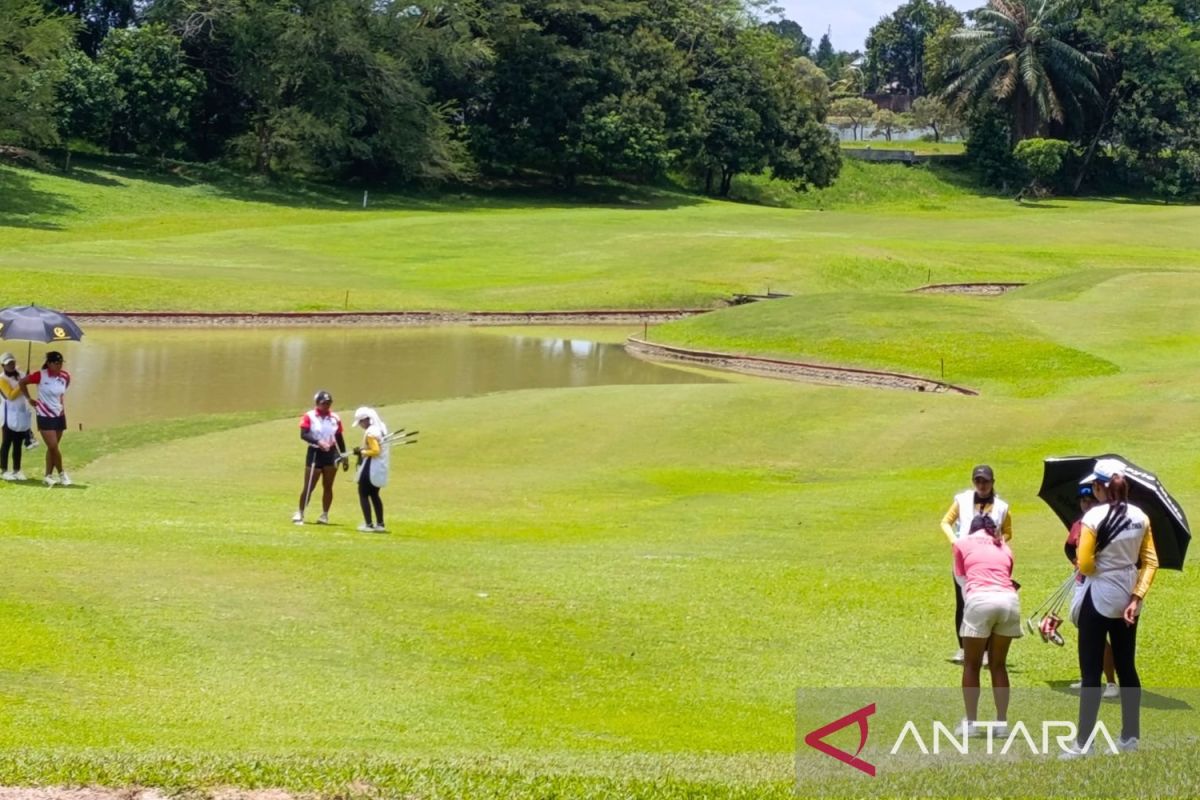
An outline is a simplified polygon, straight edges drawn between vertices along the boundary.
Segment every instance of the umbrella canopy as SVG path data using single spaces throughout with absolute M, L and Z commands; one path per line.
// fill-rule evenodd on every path
M 82 329 L 66 314 L 34 305 L 0 308 L 0 340 L 18 340 L 44 343 L 80 340 L 84 335 Z
M 1144 511 L 1149 518 L 1160 567 L 1181 570 L 1191 536 L 1186 515 L 1179 503 L 1170 495 L 1156 476 L 1118 455 L 1106 454 L 1094 457 L 1047 458 L 1044 462 L 1043 482 L 1037 496 L 1045 501 L 1068 528 L 1081 516 L 1078 503 L 1078 490 L 1080 481 L 1092 473 L 1097 461 L 1101 459 L 1115 459 L 1125 465 L 1123 471 L 1129 484 L 1130 502 Z

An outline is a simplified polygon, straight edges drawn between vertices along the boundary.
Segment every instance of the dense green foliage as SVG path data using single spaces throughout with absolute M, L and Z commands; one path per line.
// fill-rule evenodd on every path
M 767 170 L 800 186 L 827 186 L 837 174 L 840 159 L 832 135 L 824 126 L 828 86 L 806 57 L 810 42 L 794 22 L 761 23 L 755 0 L 601 0 L 594 2 L 527 0 L 461 0 L 429 6 L 394 0 L 182 0 L 65 2 L 49 13 L 37 0 L 4 0 L 0 20 L 0 144 L 72 146 L 73 140 L 114 152 L 225 161 L 256 172 L 427 182 L 464 181 L 478 174 L 548 177 L 570 186 L 582 175 L 653 181 L 672 171 L 693 175 L 714 193 L 727 194 L 734 174 Z M 66 46 L 74 29 L 79 50 Z
M 961 14 L 942 0 L 908 0 L 892 14 L 883 18 L 871 29 L 866 42 L 866 60 L 865 73 L 867 90 L 873 92 L 886 92 L 921 96 L 926 93 L 925 62 L 927 41 L 943 26 L 960 27 L 964 19 Z

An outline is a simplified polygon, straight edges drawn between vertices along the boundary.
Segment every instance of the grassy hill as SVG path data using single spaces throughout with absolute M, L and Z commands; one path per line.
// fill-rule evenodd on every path
M 312 792 L 328 798 L 792 798 L 796 735 L 832 718 L 831 708 L 797 706 L 796 689 L 845 686 L 954 691 L 961 673 L 945 660 L 954 647 L 948 549 L 937 523 L 976 462 L 991 462 L 1014 513 L 1014 550 L 1027 614 L 1067 576 L 1062 526 L 1036 496 L 1044 456 L 1117 451 L 1158 471 L 1186 509 L 1200 505 L 1195 349 L 1200 340 L 1197 208 L 1058 199 L 1033 208 L 978 194 L 939 169 L 848 165 L 845 182 L 780 209 L 709 201 L 676 192 L 615 190 L 572 200 L 512 196 L 380 197 L 364 212 L 359 190 L 278 189 L 86 166 L 70 177 L 1 168 L 0 258 L 5 296 L 74 308 L 304 309 L 351 308 L 551 308 L 706 304 L 732 291 L 790 290 L 797 297 L 731 309 L 650 330 L 652 340 L 913 371 L 979 387 L 979 398 L 746 380 L 707 384 L 524 391 L 384 408 L 389 423 L 423 430 L 421 444 L 398 455 L 386 497 L 390 536 L 359 535 L 352 486 L 340 478 L 331 527 L 289 524 L 301 475 L 293 420 L 246 414 L 68 435 L 65 452 L 79 489 L 0 484 L 0 784 L 156 786 L 190 797 L 234 787 Z M 1199 583 L 1193 569 L 1158 574 L 1139 635 L 1139 670 L 1151 691 L 1143 751 L 1082 770 L 1035 758 L 910 769 L 872 783 L 804 783 L 802 794 L 973 796 L 983 784 L 991 796 L 1195 796 L 1195 705 L 1163 697 L 1200 680 L 1192 607 Z M 1078 669 L 1072 653 L 1027 637 L 1013 646 L 1013 685 L 1065 694 Z M 908 294 L 919 284 L 956 281 L 1029 281 L 999 299 Z
M 375 193 L 365 211 L 360 188 L 266 187 L 235 178 L 212 182 L 99 165 L 81 167 L 66 175 L 0 167 L 0 262 L 9 296 L 79 310 L 541 309 L 712 306 L 732 293 L 772 290 L 803 294 L 842 289 L 905 290 L 930 282 L 995 280 L 1037 281 L 1091 269 L 1190 269 L 1200 238 L 1199 209 L 1088 200 L 1056 200 L 1031 207 L 976 193 L 952 170 L 850 162 L 841 180 L 827 191 L 782 195 L 791 209 L 713 201 L 679 192 L 612 189 L 568 199 L 532 195 L 408 196 Z

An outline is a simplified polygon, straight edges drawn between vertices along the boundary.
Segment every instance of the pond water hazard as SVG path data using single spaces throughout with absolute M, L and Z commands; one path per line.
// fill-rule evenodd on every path
M 506 390 L 624 384 L 719 383 L 719 377 L 648 363 L 628 355 L 620 344 L 607 344 L 554 331 L 507 329 L 503 331 L 462 328 L 388 329 L 355 328 L 305 329 L 292 328 L 244 329 L 179 328 L 175 329 L 129 329 L 92 327 L 80 343 L 61 344 L 73 382 L 66 401 L 70 429 L 103 427 L 205 414 L 269 410 L 301 412 L 310 406 L 315 390 L 325 388 L 334 394 L 336 408 L 345 416 L 358 406 L 453 398 Z M 34 345 L 33 360 L 36 367 L 48 346 Z M 19 361 L 25 361 L 25 348 L 20 346 Z

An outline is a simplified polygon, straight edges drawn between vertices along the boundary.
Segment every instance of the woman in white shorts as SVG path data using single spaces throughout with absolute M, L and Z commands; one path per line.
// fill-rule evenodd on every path
M 966 715 L 962 730 L 969 735 L 975 733 L 980 691 L 980 673 L 985 652 L 988 656 L 994 699 L 1000 728 L 993 731 L 993 735 L 1006 735 L 1006 720 L 1010 687 L 1006 664 L 1007 654 L 1012 640 L 1022 635 L 1017 585 L 1012 581 L 1013 555 L 997 530 L 993 518 L 979 514 L 972 520 L 968 534 L 954 544 L 954 574 L 964 587 L 965 607 L 960 634 L 963 638 L 964 660 L 962 687 Z

